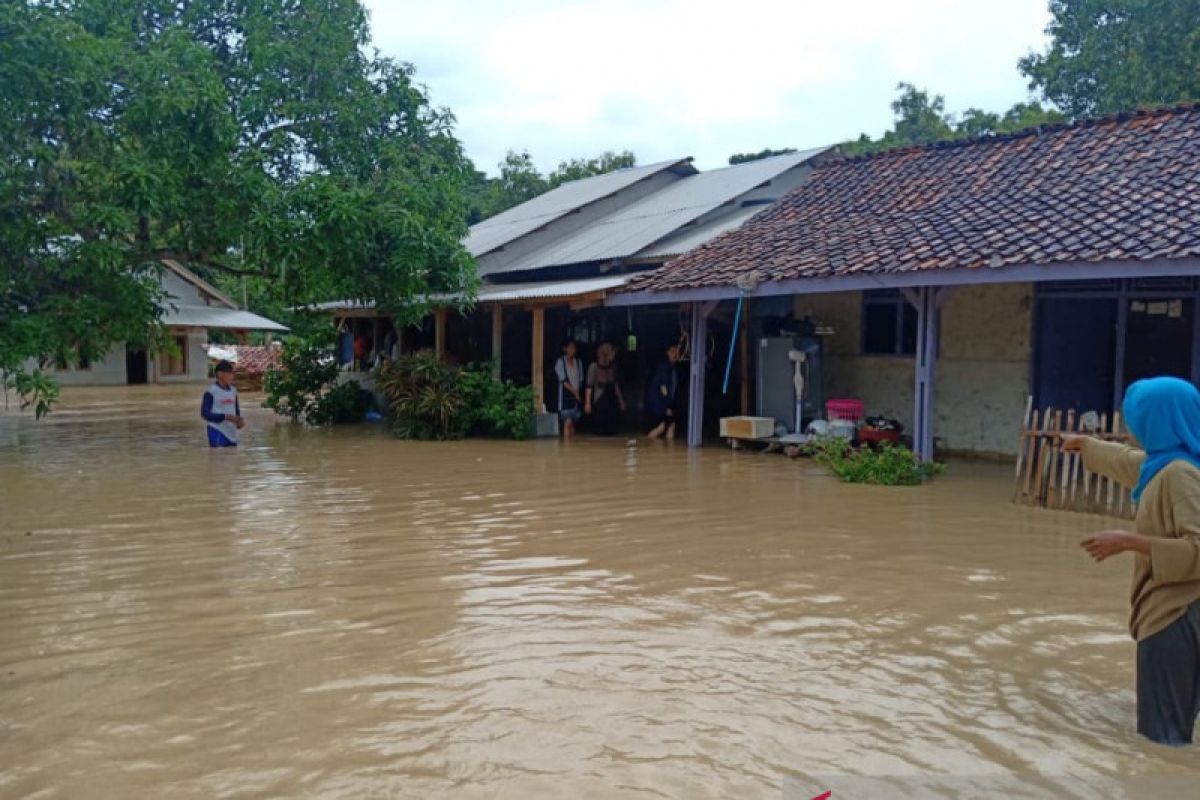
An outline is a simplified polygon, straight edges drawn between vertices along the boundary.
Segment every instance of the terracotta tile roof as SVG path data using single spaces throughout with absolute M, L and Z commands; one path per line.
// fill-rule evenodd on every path
M 226 348 L 237 352 L 235 367 L 236 374 L 253 375 L 263 375 L 272 367 L 278 364 L 282 355 L 282 348 L 270 345 L 262 346 L 238 345 L 227 345 Z
M 1013 134 L 895 150 L 869 156 L 837 159 L 817 166 L 809 180 L 745 224 L 631 282 L 625 291 L 659 291 L 734 285 L 738 277 L 757 270 L 760 281 L 1033 264 L 1200 257 L 1200 103 L 1081 121 Z

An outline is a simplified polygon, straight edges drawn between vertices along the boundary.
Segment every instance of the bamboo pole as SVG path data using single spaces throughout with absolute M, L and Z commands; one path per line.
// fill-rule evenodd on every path
M 1033 402 L 1033 397 L 1029 394 L 1027 401 L 1019 435 L 1018 451 L 1015 470 L 1015 482 L 1013 498 L 1014 503 L 1021 495 L 1021 487 L 1022 471 L 1025 464 L 1026 452 L 1028 448 L 1030 436 L 1030 426 Z

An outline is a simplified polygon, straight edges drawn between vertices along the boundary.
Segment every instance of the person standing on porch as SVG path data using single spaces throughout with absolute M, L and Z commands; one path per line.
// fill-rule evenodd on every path
M 560 418 L 563 424 L 563 435 L 565 439 L 572 439 L 576 423 L 582 415 L 583 401 L 583 385 L 584 369 L 577 355 L 577 344 L 574 338 L 568 338 L 563 347 L 563 354 L 557 359 L 554 369 L 559 384 L 558 397 Z
M 207 388 L 202 398 L 201 415 L 206 422 L 209 447 L 237 447 L 238 430 L 244 427 L 245 422 L 240 413 L 240 407 L 237 390 L 232 386 L 233 366 L 229 361 L 222 360 L 216 365 L 214 382 Z
M 1190 745 L 1200 705 L 1200 390 L 1179 378 L 1161 377 L 1134 382 L 1126 392 L 1122 410 L 1129 429 L 1141 449 L 1079 435 L 1063 435 L 1063 451 L 1081 453 L 1086 468 L 1132 488 L 1132 497 L 1137 506 L 1134 530 L 1105 530 L 1086 537 L 1081 544 L 1096 562 L 1127 551 L 1134 554 L 1129 630 L 1136 642 L 1137 731 L 1152 741 L 1168 745 Z
M 649 421 L 652 427 L 648 434 L 649 439 L 664 437 L 669 440 L 674 438 L 676 418 L 675 409 L 678 387 L 678 377 L 676 368 L 680 355 L 680 346 L 676 343 L 666 347 L 665 357 L 656 368 L 647 391 L 646 409 Z
M 611 343 L 605 342 L 600 344 L 596 351 L 596 360 L 588 367 L 587 374 L 584 411 L 590 418 L 593 429 L 598 435 L 611 436 L 617 432 L 621 413 L 625 411 L 625 402 L 616 378 L 615 354 L 617 348 Z

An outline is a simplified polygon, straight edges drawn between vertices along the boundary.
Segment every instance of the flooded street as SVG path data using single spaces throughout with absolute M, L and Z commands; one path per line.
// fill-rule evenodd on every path
M 813 464 L 767 456 L 616 441 L 404 443 L 373 426 L 305 431 L 254 407 L 239 452 L 209 452 L 198 415 L 199 388 L 68 389 L 61 409 L 43 422 L 0 412 L 0 797 L 402 797 L 407 798 L 782 797 L 785 778 L 816 787 L 830 776 L 1026 776 L 1056 797 L 1115 797 L 1117 778 L 1200 774 L 1196 751 L 1152 746 L 1134 735 L 1133 645 L 1125 633 L 1128 560 L 1092 565 L 1075 543 L 1083 533 L 1113 521 L 1011 506 L 1010 466 L 959 463 L 930 485 L 914 489 L 841 486 Z

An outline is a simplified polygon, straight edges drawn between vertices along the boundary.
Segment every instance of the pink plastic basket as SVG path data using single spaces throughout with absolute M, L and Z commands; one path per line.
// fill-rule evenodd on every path
M 856 399 L 830 399 L 826 403 L 827 420 L 842 420 L 856 423 L 862 420 L 865 415 L 865 410 L 863 401 Z

